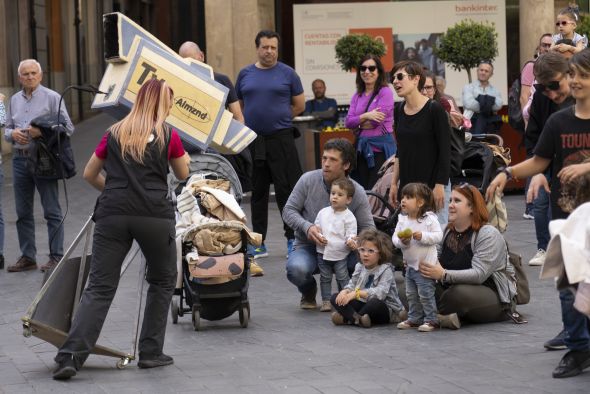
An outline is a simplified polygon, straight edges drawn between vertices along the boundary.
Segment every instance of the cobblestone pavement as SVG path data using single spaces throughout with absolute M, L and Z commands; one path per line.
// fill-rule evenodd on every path
M 134 362 L 124 370 L 116 370 L 114 358 L 91 356 L 82 371 L 68 383 L 51 380 L 55 347 L 36 338 L 23 338 L 20 320 L 40 287 L 43 274 L 34 271 L 19 273 L 0 272 L 0 392 L 11 393 L 55 392 L 118 393 L 166 393 L 170 392 L 247 393 L 589 393 L 590 371 L 573 378 L 559 380 L 551 378 L 551 372 L 565 352 L 546 352 L 541 345 L 561 329 L 558 298 L 551 282 L 538 280 L 539 267 L 525 267 L 531 283 L 532 303 L 519 308 L 529 321 L 525 326 L 506 323 L 465 326 L 457 331 L 440 330 L 432 333 L 397 330 L 393 325 L 368 329 L 333 326 L 327 313 L 299 310 L 299 293 L 286 279 L 284 270 L 286 246 L 277 209 L 274 204 L 269 210 L 271 224 L 267 244 L 270 256 L 260 261 L 266 275 L 251 280 L 249 293 L 252 316 L 248 329 L 240 329 L 237 314 L 217 322 L 203 321 L 204 331 L 193 332 L 190 316 L 180 317 L 178 325 L 168 324 L 165 351 L 174 357 L 175 365 L 152 370 L 139 370 Z M 80 175 L 68 182 L 69 210 L 66 220 L 66 243 L 71 242 L 91 212 L 97 193 L 80 178 L 84 164 L 110 121 L 106 115 L 100 115 L 78 125 L 73 141 Z M 101 337 L 100 344 L 127 351 L 132 350 L 132 336 L 137 300 L 138 264 L 134 264 L 124 276 Z M 506 196 L 510 221 L 506 236 L 512 248 L 527 261 L 535 252 L 533 222 L 522 219 L 523 195 Z M 2 198 L 6 230 L 5 256 L 7 264 L 12 264 L 18 256 L 10 157 L 4 162 L 5 181 Z M 36 201 L 38 261 L 44 263 L 47 257 L 47 237 L 40 202 Z

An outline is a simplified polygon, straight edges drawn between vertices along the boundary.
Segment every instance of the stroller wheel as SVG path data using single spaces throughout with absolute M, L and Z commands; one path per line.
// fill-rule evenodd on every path
M 170 311 L 173 325 L 178 323 L 179 310 L 179 306 L 178 302 L 176 298 L 173 298 L 171 303 L 171 307 Z
M 195 331 L 199 331 L 201 327 L 200 312 L 196 307 L 197 306 L 193 306 L 192 311 L 192 318 L 193 326 Z
M 239 310 L 239 316 L 240 324 L 242 328 L 247 328 L 250 313 L 249 312 L 249 305 L 242 305 Z

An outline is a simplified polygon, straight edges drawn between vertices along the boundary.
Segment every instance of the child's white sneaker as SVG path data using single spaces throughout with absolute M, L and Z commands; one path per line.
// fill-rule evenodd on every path
M 431 322 L 426 322 L 424 323 L 418 327 L 418 331 L 423 332 L 431 332 L 440 327 L 439 326 L 437 323 Z
M 417 328 L 421 325 L 419 323 L 415 323 L 409 320 L 405 320 L 397 324 L 397 328 L 400 329 L 405 330 L 410 329 Z
M 332 309 L 330 301 L 326 300 L 322 301 L 322 306 L 321 304 L 320 312 L 328 312 L 332 311 Z

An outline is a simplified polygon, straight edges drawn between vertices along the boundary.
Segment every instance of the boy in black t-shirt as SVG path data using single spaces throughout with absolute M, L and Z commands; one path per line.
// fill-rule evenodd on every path
M 562 189 L 562 185 L 569 182 L 564 180 L 563 172 L 570 172 L 578 174 L 590 170 L 590 119 L 583 119 L 576 117 L 573 106 L 556 113 L 550 117 L 534 150 L 536 156 L 552 161 L 552 174 L 562 173 L 562 177 L 556 176 L 552 177 L 551 184 L 551 207 L 552 219 L 568 218 L 569 212 L 564 212 L 560 205 L 558 200 L 569 198 Z M 573 165 L 577 167 L 568 168 Z
M 552 115 L 547 121 L 535 148 L 533 157 L 513 167 L 504 167 L 486 190 L 486 199 L 490 200 L 497 191 L 501 192 L 509 178 L 514 177 L 522 178 L 544 172 L 552 162 L 552 186 L 550 190 L 545 177 L 540 177 L 542 185 L 533 181 L 530 186 L 536 195 L 539 187 L 544 187 L 546 191 L 551 193 L 552 211 L 552 219 L 567 217 L 568 213 L 564 212 L 558 204 L 559 198 L 567 200 L 568 196 L 562 195 L 563 185 L 567 185 L 582 175 L 590 173 L 590 51 L 585 50 L 574 55 L 570 61 L 570 68 L 568 79 L 572 97 L 576 100 L 576 104 L 572 107 L 561 110 Z M 564 340 L 569 350 L 560 361 L 553 373 L 553 378 L 563 378 L 577 375 L 590 366 L 590 319 L 573 308 L 574 296 L 569 290 L 559 292 L 564 327 L 567 334 Z

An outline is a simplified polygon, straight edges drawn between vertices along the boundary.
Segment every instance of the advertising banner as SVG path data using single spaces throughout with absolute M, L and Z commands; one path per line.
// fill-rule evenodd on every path
M 461 89 L 468 81 L 467 74 L 464 70 L 460 72 L 456 71 L 436 57 L 433 48 L 447 29 L 458 22 L 468 19 L 479 22 L 493 23 L 498 35 L 498 55 L 494 61 L 494 74 L 490 82 L 499 89 L 505 102 L 507 98 L 506 26 L 505 0 L 487 0 L 485 1 L 433 1 L 321 4 L 294 5 L 294 26 L 295 68 L 302 80 L 305 89 L 306 99 L 312 99 L 311 82 L 317 78 L 323 79 L 326 83 L 326 95 L 336 99 L 339 104 L 349 104 L 351 97 L 355 90 L 355 74 L 351 72 L 344 72 L 336 61 L 334 47 L 339 38 L 345 35 L 357 33 L 364 33 L 384 42 L 388 51 L 382 60 L 387 71 L 391 70 L 394 62 L 407 59 L 419 61 L 436 74 L 443 77 L 447 80 L 446 94 L 453 95 L 461 105 Z M 476 71 L 472 69 L 472 78 L 476 80 Z

